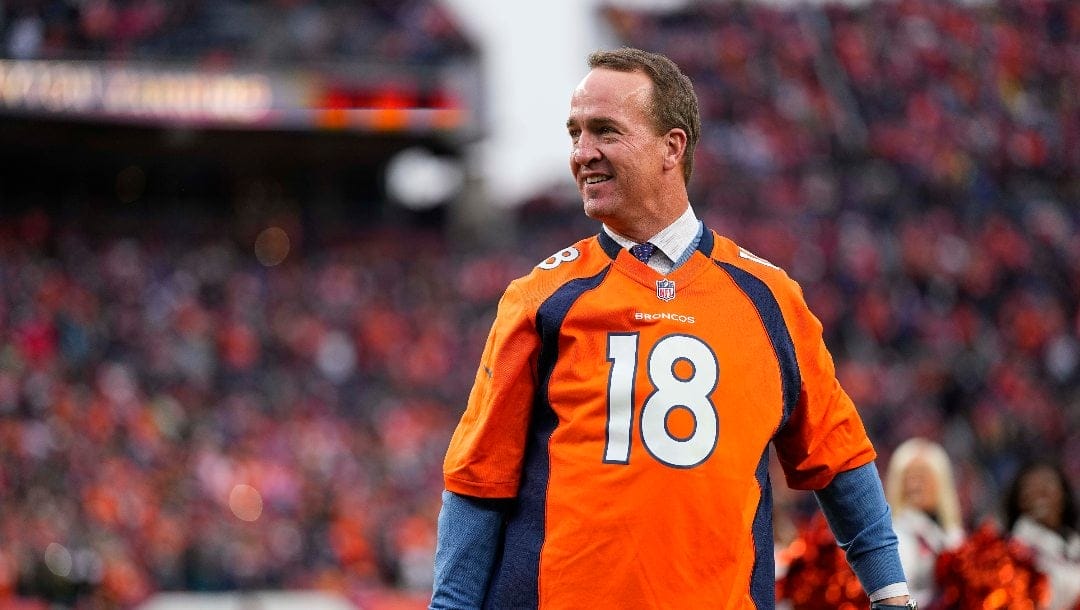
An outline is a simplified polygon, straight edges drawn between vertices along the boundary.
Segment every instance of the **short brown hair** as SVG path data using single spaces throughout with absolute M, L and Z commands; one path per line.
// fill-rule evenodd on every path
M 687 133 L 687 142 L 683 162 L 684 182 L 689 182 L 693 167 L 694 150 L 701 132 L 701 122 L 697 98 L 690 80 L 671 59 L 662 55 L 628 47 L 618 49 L 592 52 L 588 57 L 589 69 L 604 68 L 622 72 L 641 71 L 649 77 L 653 84 L 650 113 L 657 134 L 662 134 L 674 128 L 680 128 Z

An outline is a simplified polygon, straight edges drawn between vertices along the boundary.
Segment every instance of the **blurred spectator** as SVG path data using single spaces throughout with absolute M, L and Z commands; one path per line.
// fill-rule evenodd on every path
M 940 445 L 924 438 L 915 437 L 900 444 L 892 454 L 885 478 L 886 497 L 893 512 L 893 524 L 898 538 L 900 555 L 912 596 L 928 607 L 937 594 L 934 578 L 934 570 L 937 557 L 945 550 L 954 548 L 964 540 L 964 526 L 950 459 Z
M 1080 605 L 1080 534 L 1076 499 L 1071 485 L 1060 467 L 1048 462 L 1033 462 L 1020 469 L 1008 491 L 1005 506 L 1006 528 L 1013 540 L 1021 542 L 1034 552 L 1035 566 L 1048 577 L 1051 594 L 1048 610 L 1072 610 Z

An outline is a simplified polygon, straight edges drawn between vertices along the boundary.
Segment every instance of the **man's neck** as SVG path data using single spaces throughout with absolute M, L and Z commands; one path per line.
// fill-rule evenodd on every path
M 637 243 L 644 243 L 677 221 L 687 210 L 689 205 L 685 200 L 680 206 L 668 206 L 669 213 L 638 219 L 632 223 L 617 224 L 608 220 L 603 223 L 612 231 L 624 237 Z

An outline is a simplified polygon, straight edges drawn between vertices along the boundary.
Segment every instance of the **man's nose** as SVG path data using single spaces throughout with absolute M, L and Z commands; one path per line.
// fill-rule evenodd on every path
M 600 158 L 601 154 L 596 144 L 595 140 L 586 134 L 582 134 L 573 146 L 572 153 L 572 159 L 574 163 L 581 165 L 585 165 L 594 160 Z

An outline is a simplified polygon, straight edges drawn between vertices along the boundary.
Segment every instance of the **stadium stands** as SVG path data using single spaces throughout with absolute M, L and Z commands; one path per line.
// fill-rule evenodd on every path
M 306 0 L 266 2 L 184 0 L 173 2 L 158 0 L 92 0 L 88 2 L 17 0 L 4 3 L 1 30 L 5 57 L 15 59 L 162 60 L 190 62 L 260 64 L 286 64 L 373 59 L 383 62 L 421 64 L 447 62 L 475 52 L 472 45 L 440 3 L 424 0 L 347 2 L 342 0 Z
M 542 194 L 520 208 L 522 242 L 513 248 L 465 245 L 444 233 L 369 217 L 324 241 L 319 214 L 247 215 L 245 205 L 272 200 L 273 180 L 238 188 L 195 176 L 210 204 L 167 199 L 141 203 L 156 219 L 142 227 L 128 223 L 132 173 L 99 177 L 114 200 L 100 208 L 117 222 L 94 220 L 100 189 L 69 213 L 80 188 L 65 189 L 66 203 L 35 195 L 6 170 L 0 183 L 0 404 L 0 603 L 37 599 L 84 607 L 129 606 L 160 590 L 203 591 L 322 588 L 354 598 L 387 585 L 422 596 L 429 584 L 443 451 L 467 392 L 495 303 L 507 282 L 571 240 L 595 229 L 561 192 Z M 903 0 L 857 6 L 785 9 L 740 2 L 697 3 L 677 14 L 607 8 L 604 14 L 624 42 L 669 53 L 695 78 L 706 119 L 691 198 L 705 222 L 791 272 L 822 320 L 842 381 L 859 405 L 882 455 L 915 434 L 940 440 L 954 458 L 968 519 L 994 515 L 1004 486 L 1022 458 L 1036 451 L 1052 451 L 1080 481 L 1080 119 L 1080 7 L 1063 0 L 1012 0 L 983 4 Z M 189 57 L 204 62 L 350 57 L 445 58 L 468 46 L 429 2 L 288 2 L 255 2 L 5 2 L 0 35 L 8 59 Z M 262 40 L 263 31 L 282 37 L 288 54 Z

